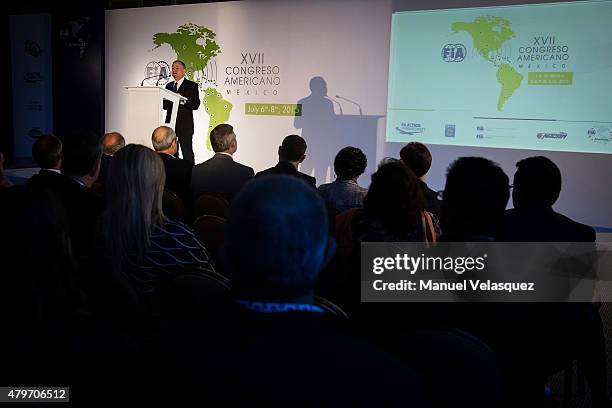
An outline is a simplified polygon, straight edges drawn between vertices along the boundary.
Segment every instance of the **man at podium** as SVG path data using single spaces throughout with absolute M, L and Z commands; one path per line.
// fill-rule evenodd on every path
M 179 106 L 176 120 L 175 131 L 183 158 L 189 161 L 193 164 L 195 163 L 192 145 L 192 141 L 194 130 L 193 111 L 198 109 L 200 105 L 199 93 L 197 83 L 189 80 L 185 77 L 186 67 L 183 61 L 175 60 L 172 64 L 172 76 L 175 80 L 170 82 L 166 85 L 167 89 L 187 98 L 187 101 Z M 170 118 L 172 107 L 172 102 L 166 100 L 163 107 L 167 112 L 166 123 L 170 123 Z

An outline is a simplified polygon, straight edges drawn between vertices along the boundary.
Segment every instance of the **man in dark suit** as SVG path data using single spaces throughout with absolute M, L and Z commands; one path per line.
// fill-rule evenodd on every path
M 306 157 L 305 153 L 307 148 L 306 142 L 300 135 L 290 135 L 285 137 L 281 145 L 278 150 L 279 162 L 276 166 L 257 173 L 257 177 L 273 174 L 285 174 L 300 178 L 314 188 L 316 188 L 316 179 L 308 175 L 298 171 L 299 164 L 303 162 Z
M 69 225 L 69 231 L 73 249 L 78 261 L 82 261 L 92 254 L 95 231 L 97 220 L 103 209 L 103 200 L 92 192 L 91 187 L 98 178 L 102 153 L 102 146 L 99 136 L 92 132 L 84 131 L 78 131 L 64 137 L 62 149 L 62 162 L 61 166 L 62 174 L 57 177 L 47 179 L 45 187 L 58 196 L 67 214 Z
M 104 135 L 102 139 L 103 150 L 103 154 L 101 160 L 100 173 L 98 178 L 97 183 L 104 184 L 106 179 L 106 174 L 110 165 L 112 157 L 118 150 L 125 146 L 125 139 L 120 133 L 116 132 L 109 132 Z
M 40 168 L 39 173 L 35 175 L 28 180 L 28 184 L 45 188 L 54 183 L 62 175 L 60 170 L 62 163 L 62 142 L 54 135 L 49 134 L 42 136 L 36 140 L 32 146 L 32 157 Z
M 432 160 L 432 156 L 429 150 L 424 144 L 417 142 L 410 142 L 400 150 L 400 154 L 401 160 L 414 172 L 417 177 L 426 201 L 426 210 L 434 215 L 438 216 L 440 211 L 440 203 L 437 192 L 429 188 L 424 180 L 427 173 L 431 166 Z
M 516 164 L 517 170 L 514 176 L 514 182 L 512 194 L 514 209 L 506 211 L 506 215 L 498 239 L 502 241 L 519 242 L 595 242 L 595 232 L 592 227 L 576 222 L 565 216 L 554 211 L 552 207 L 560 195 L 562 179 L 560 170 L 550 159 L 540 156 L 535 156 L 520 161 Z
M 180 198 L 187 209 L 192 207 L 192 198 L 190 186 L 193 166 L 189 161 L 174 157 L 178 149 L 176 133 L 169 126 L 160 126 L 153 131 L 152 138 L 152 145 L 163 161 L 166 174 L 165 187 L 175 193 Z
M 514 209 L 507 210 L 497 238 L 498 241 L 515 242 L 594 242 L 596 237 L 592 227 L 576 222 L 565 216 L 554 211 L 552 207 L 560 195 L 562 184 L 561 172 L 557 165 L 548 158 L 541 156 L 536 156 L 521 160 L 516 165 L 512 195 Z M 525 307 L 525 313 L 519 310 L 518 314 L 529 315 L 535 322 L 529 331 L 534 338 L 546 339 L 548 335 L 551 341 L 543 340 L 549 360 L 560 366 L 577 358 L 583 368 L 590 389 L 594 407 L 610 406 L 606 385 L 607 381 L 605 342 L 600 314 L 592 303 L 551 303 Z M 535 316 L 541 317 L 538 321 Z
M 199 195 L 206 193 L 217 193 L 222 195 L 230 202 L 247 181 L 254 177 L 254 170 L 250 167 L 238 163 L 233 160 L 233 155 L 237 150 L 237 140 L 232 126 L 228 124 L 220 124 L 213 129 L 210 134 L 211 145 L 216 154 L 212 158 L 194 167 L 191 179 L 191 187 L 192 195 L 196 200 Z
M 199 92 L 197 83 L 189 80 L 185 77 L 186 66 L 183 61 L 177 60 L 172 63 L 172 74 L 174 81 L 168 83 L 165 88 L 187 98 L 187 101 L 179 106 L 176 121 L 175 130 L 182 154 L 183 158 L 194 164 L 195 162 L 192 144 L 194 129 L 193 112 L 199 108 L 200 104 Z M 170 114 L 172 107 L 172 102 L 164 101 L 163 107 L 168 111 L 166 119 L 166 123 L 170 123 Z

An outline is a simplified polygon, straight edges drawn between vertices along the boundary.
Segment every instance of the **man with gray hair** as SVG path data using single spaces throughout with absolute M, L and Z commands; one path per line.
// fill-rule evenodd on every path
M 125 140 L 123 136 L 118 132 L 110 132 L 103 135 L 102 141 L 103 153 L 101 159 L 100 173 L 97 182 L 103 184 L 105 183 L 106 178 L 106 174 L 111 162 L 112 156 L 120 149 L 126 145 Z
M 210 132 L 210 141 L 215 154 L 212 158 L 194 167 L 191 180 L 191 190 L 194 198 L 205 193 L 214 193 L 222 195 L 230 202 L 247 181 L 254 177 L 254 170 L 250 167 L 238 163 L 233 160 L 233 155 L 237 150 L 237 140 L 233 127 L 228 124 L 219 124 Z
M 152 145 L 161 158 L 163 162 L 166 174 L 165 189 L 173 191 L 180 198 L 187 209 L 192 208 L 192 197 L 190 187 L 193 165 L 188 161 L 174 156 L 178 150 L 178 143 L 176 134 L 174 130 L 167 126 L 159 126 L 152 132 Z

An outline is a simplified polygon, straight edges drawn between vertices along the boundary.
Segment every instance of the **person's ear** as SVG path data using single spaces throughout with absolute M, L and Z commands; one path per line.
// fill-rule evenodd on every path
M 300 159 L 299 158 L 299 163 L 301 163 L 305 160 L 306 156 L 307 155 L 302 155 Z

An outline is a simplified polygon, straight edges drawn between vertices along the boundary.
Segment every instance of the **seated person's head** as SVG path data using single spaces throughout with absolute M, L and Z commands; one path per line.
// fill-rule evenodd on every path
M 509 180 L 507 176 L 499 166 L 490 160 L 479 157 L 461 157 L 453 162 L 448 169 L 441 209 L 441 228 L 444 234 L 457 235 L 492 236 L 504 213 L 509 197 Z
M 155 151 L 169 154 L 174 155 L 178 150 L 176 133 L 173 129 L 167 126 L 159 126 L 153 131 L 152 136 L 152 144 Z
M 403 163 L 411 169 L 418 178 L 423 177 L 430 169 L 432 161 L 432 157 L 430 151 L 424 144 L 417 142 L 410 142 L 400 150 L 400 156 Z
M 362 174 L 363 174 L 367 166 L 367 159 L 363 152 L 358 148 L 350 146 L 340 150 L 336 156 L 334 162 L 334 170 L 339 180 L 355 180 Z
M 112 156 L 120 149 L 125 146 L 125 139 L 120 133 L 116 132 L 112 132 L 105 134 L 102 141 L 104 154 Z
M 226 230 L 226 239 L 223 257 L 226 268 L 234 280 L 234 291 L 237 298 L 248 300 L 289 301 L 299 300 L 304 301 L 311 300 L 314 288 L 319 274 L 333 253 L 333 244 L 328 235 L 328 226 L 324 202 L 312 188 L 302 181 L 290 176 L 274 175 L 253 180 L 246 185 L 232 202 Z
M 536 156 L 521 160 L 516 164 L 517 170 L 514 176 L 514 184 L 512 196 L 513 200 L 513 204 L 515 208 L 551 207 L 555 203 L 559 196 L 562 184 L 561 173 L 559 169 L 554 162 L 547 158 L 542 156 Z
M 306 158 L 305 153 L 307 149 L 307 145 L 305 140 L 301 136 L 297 135 L 289 135 L 283 139 L 282 143 L 278 150 L 279 160 L 282 161 L 296 162 L 300 163 Z
M 213 151 L 217 153 L 221 152 L 225 153 L 234 154 L 237 150 L 237 140 L 232 126 L 228 124 L 219 124 L 211 131 L 210 136 L 211 145 L 213 149 Z
M 414 173 L 400 161 L 394 159 L 385 161 L 372 176 L 370 187 L 364 201 L 364 211 L 369 219 L 381 222 L 385 228 L 397 232 L 405 232 L 419 224 L 421 213 L 425 207 L 424 198 L 422 194 L 422 190 Z
M 45 169 L 61 169 L 62 153 L 62 143 L 59 138 L 51 134 L 41 136 L 35 141 L 32 147 L 32 157 L 40 168 Z
M 63 141 L 62 166 L 62 172 L 69 175 L 84 178 L 93 179 L 92 184 L 97 178 L 99 173 L 101 154 L 102 156 L 102 145 L 99 137 L 94 132 L 88 131 L 76 131 L 66 136 Z

